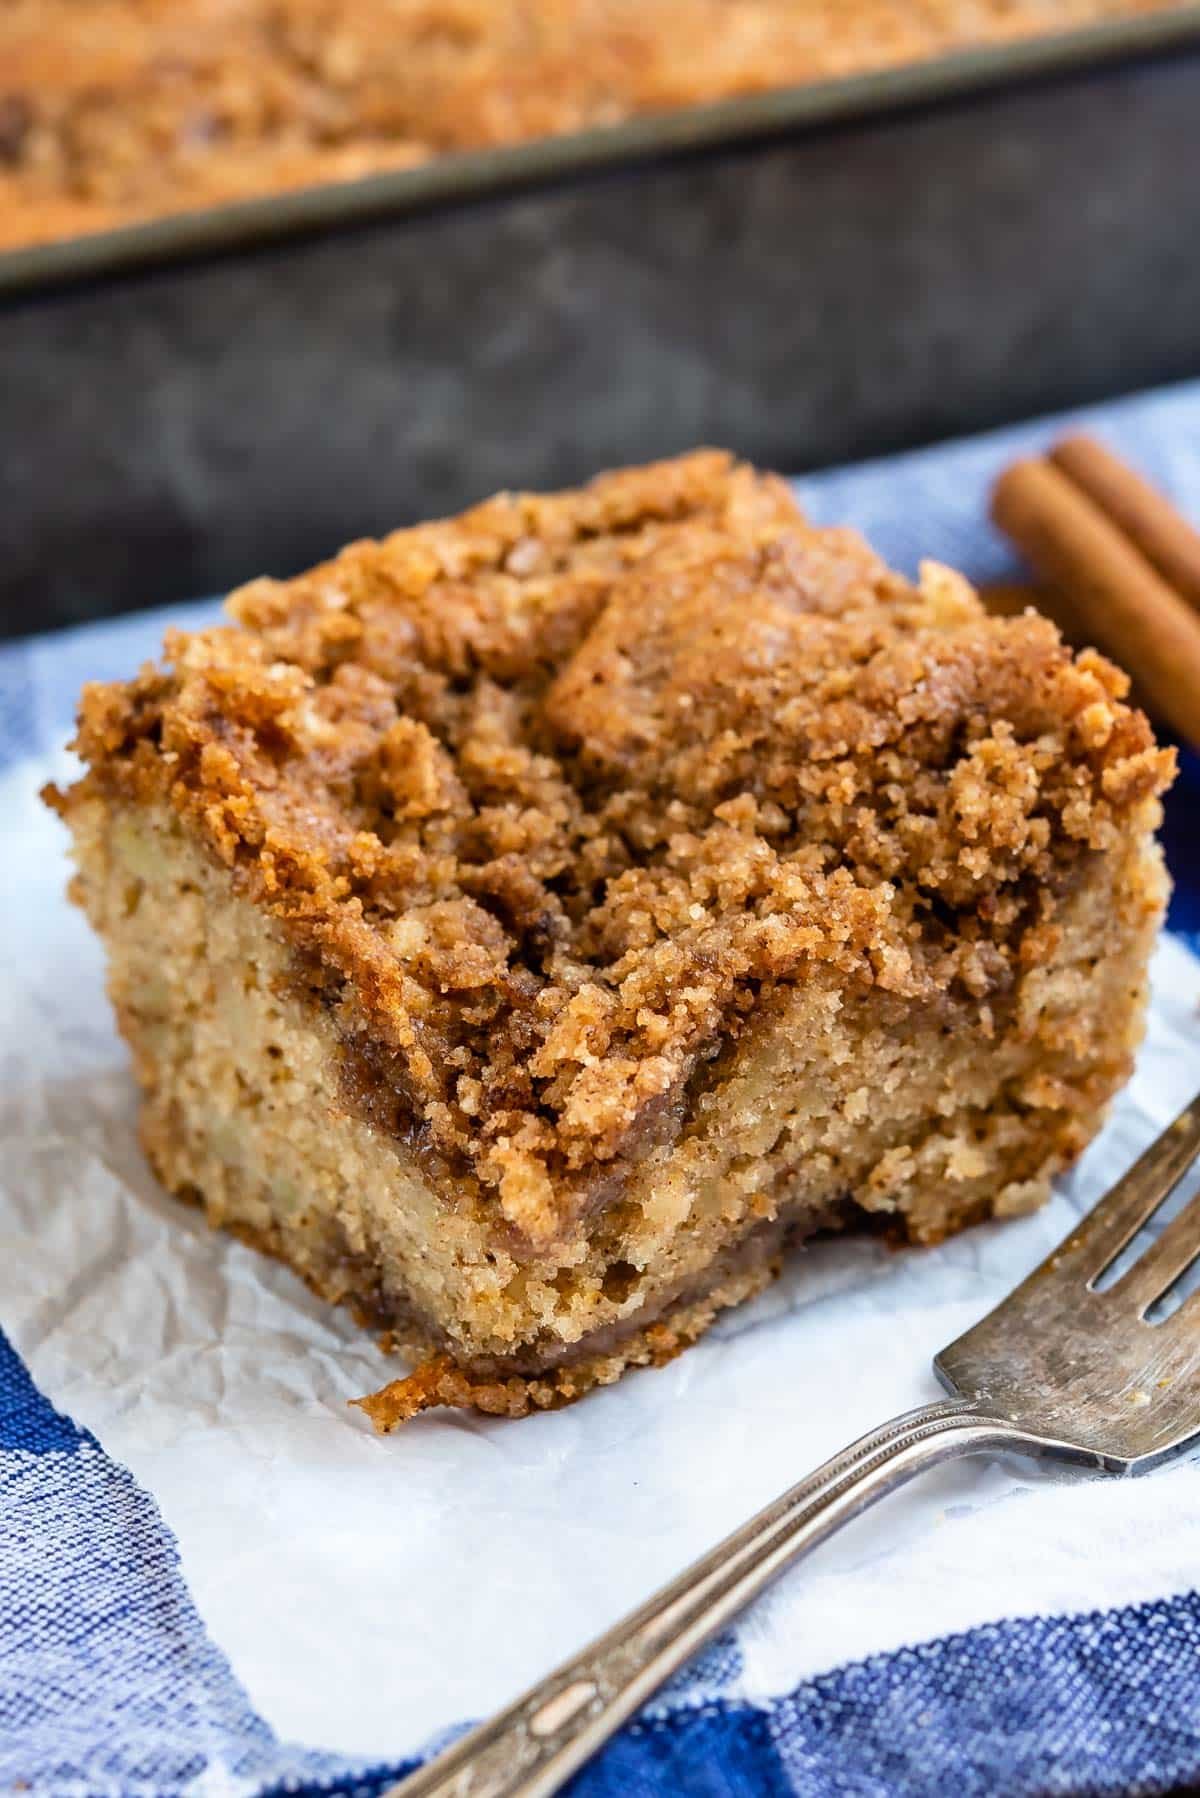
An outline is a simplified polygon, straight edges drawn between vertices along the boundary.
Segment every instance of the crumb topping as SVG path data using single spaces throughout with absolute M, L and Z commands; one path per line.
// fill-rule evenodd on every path
M 412 166 L 445 152 L 507 144 L 614 123 L 627 117 L 910 62 L 963 46 L 995 43 L 1179 5 L 1184 0 L 926 0 L 900 7 L 887 0 L 607 0 L 5 0 L 0 9 L 0 245 L 66 237 L 149 216 Z
M 229 599 L 234 625 L 167 639 L 165 663 L 128 682 L 85 689 L 77 746 L 91 770 L 61 805 L 97 789 L 168 802 L 289 936 L 303 978 L 373 1078 L 377 1120 L 458 1165 L 528 1240 L 548 1241 L 638 1152 L 678 1128 L 689 1083 L 778 991 L 814 979 L 885 990 L 910 1003 L 1000 1004 L 1044 949 L 1058 907 L 1089 855 L 1106 848 L 1171 780 L 1173 759 L 1126 700 L 1126 678 L 1094 651 L 1074 657 L 1042 617 L 990 618 L 960 576 L 927 563 L 916 586 L 890 571 L 853 532 L 810 527 L 784 485 L 714 452 L 699 452 L 552 496 L 501 495 L 458 518 L 359 544 L 294 582 L 256 581 Z

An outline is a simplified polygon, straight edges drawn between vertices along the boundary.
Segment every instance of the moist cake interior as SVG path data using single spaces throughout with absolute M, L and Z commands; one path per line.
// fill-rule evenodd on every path
M 785 1246 L 818 1230 L 876 1224 L 925 1242 L 985 1216 L 1027 1211 L 1089 1138 L 1132 1062 L 1165 882 L 1153 832 L 1171 764 L 1102 657 L 1073 657 L 1044 619 L 988 619 L 965 582 L 930 565 L 916 586 L 887 570 L 853 533 L 810 528 L 782 484 L 707 452 L 552 497 L 501 496 L 461 518 L 359 546 L 294 583 L 258 582 L 232 598 L 233 627 L 170 640 L 164 667 L 85 693 L 79 744 L 89 771 L 58 803 L 75 832 L 79 897 L 108 945 L 111 993 L 145 1094 L 143 1140 L 163 1180 L 384 1329 L 423 1365 L 370 1403 L 384 1426 L 438 1401 L 515 1413 L 572 1397 L 632 1364 L 665 1358 L 768 1278 Z

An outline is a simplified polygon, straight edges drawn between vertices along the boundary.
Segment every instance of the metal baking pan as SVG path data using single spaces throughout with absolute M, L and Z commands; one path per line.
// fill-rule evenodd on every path
M 792 471 L 877 452 L 1200 371 L 1200 5 L 1064 35 L 588 132 L 0 255 L 0 635 L 224 588 L 261 571 L 292 572 L 357 536 L 454 509 L 500 486 L 567 484 L 600 467 L 714 441 Z

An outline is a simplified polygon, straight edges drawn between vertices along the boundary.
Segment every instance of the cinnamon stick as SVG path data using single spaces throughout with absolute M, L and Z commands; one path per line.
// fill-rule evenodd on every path
M 1091 638 L 1127 669 L 1156 711 L 1189 743 L 1200 747 L 1200 618 L 1091 498 L 1056 466 L 1041 460 L 1021 460 L 1001 477 L 993 493 L 992 512 L 995 522 L 1017 544 L 1038 574 L 1051 586 L 1065 593 Z
M 1083 434 L 1066 438 L 1050 452 L 1050 458 L 1128 537 L 1175 591 L 1200 612 L 1200 535 L 1166 499 L 1101 443 Z

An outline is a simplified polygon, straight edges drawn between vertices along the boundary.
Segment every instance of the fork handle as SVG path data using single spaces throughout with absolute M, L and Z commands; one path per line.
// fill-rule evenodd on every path
M 927 1468 L 963 1455 L 1005 1448 L 1037 1452 L 1043 1445 L 1016 1426 L 964 1399 L 929 1404 L 896 1418 L 835 1455 L 601 1637 L 488 1722 L 475 1729 L 383 1797 L 401 1798 L 548 1798 L 710 1637 L 726 1625 L 787 1567 L 859 1513 Z

